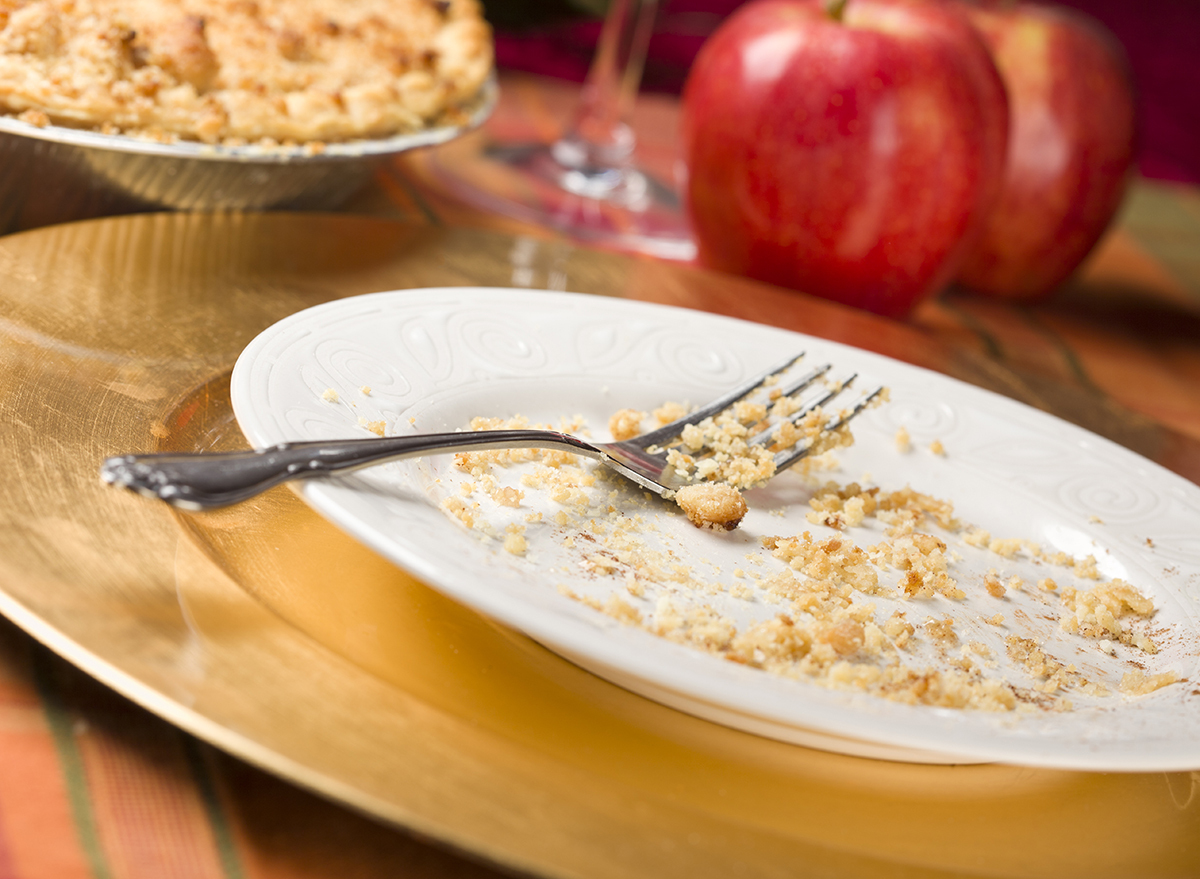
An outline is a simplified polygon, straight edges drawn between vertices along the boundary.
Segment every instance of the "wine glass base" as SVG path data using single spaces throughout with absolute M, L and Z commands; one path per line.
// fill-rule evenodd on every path
M 510 143 L 491 140 L 484 133 L 444 145 L 431 152 L 430 167 L 452 195 L 474 207 L 560 232 L 576 241 L 609 249 L 641 253 L 672 260 L 689 261 L 695 258 L 696 248 L 681 203 L 673 188 L 641 170 L 573 167 L 556 159 L 556 145 L 537 143 Z

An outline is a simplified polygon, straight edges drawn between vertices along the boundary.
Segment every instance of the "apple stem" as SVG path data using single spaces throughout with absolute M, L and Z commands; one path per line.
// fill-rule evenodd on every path
M 826 0 L 825 5 L 825 10 L 829 17 L 835 21 L 840 22 L 843 20 L 844 12 L 848 0 Z

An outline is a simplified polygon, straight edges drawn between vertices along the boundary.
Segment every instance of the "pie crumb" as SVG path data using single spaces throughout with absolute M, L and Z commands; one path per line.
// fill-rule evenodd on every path
M 358 420 L 359 425 L 380 437 L 385 436 L 385 422 L 382 420 L 369 420 L 364 417 L 360 416 Z
M 1119 688 L 1122 693 L 1129 696 L 1139 696 L 1148 694 L 1179 680 L 1178 674 L 1173 671 L 1169 671 L 1157 674 L 1148 674 L 1139 670 L 1132 670 L 1122 676 Z
M 739 490 L 729 485 L 718 483 L 699 483 L 682 487 L 675 494 L 674 499 L 694 525 L 702 529 L 731 531 L 736 529 L 749 509 Z

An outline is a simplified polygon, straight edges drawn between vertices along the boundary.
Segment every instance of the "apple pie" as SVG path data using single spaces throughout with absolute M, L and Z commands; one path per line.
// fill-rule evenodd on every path
M 463 109 L 476 97 L 492 70 L 492 36 L 477 0 L 0 0 L 0 111 L 39 124 L 56 124 L 165 140 L 190 140 L 208 143 L 320 143 L 389 136 L 461 120 Z

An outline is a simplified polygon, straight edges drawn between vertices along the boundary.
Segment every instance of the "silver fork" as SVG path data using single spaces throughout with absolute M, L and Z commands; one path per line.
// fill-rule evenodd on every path
M 395 460 L 423 455 L 512 448 L 561 449 L 596 459 L 646 489 L 667 496 L 691 481 L 667 464 L 667 445 L 686 428 L 714 416 L 761 388 L 769 379 L 790 369 L 802 354 L 789 358 L 687 416 L 629 440 L 596 444 L 559 431 L 527 429 L 433 433 L 391 437 L 282 443 L 265 449 L 230 452 L 137 454 L 107 458 L 101 468 L 101 480 L 189 510 L 210 509 L 239 503 L 285 481 L 345 472 Z M 842 394 L 857 376 L 851 375 L 807 398 L 790 419 L 795 422 Z M 862 394 L 832 415 L 825 429 L 832 430 L 844 425 L 882 392 L 881 386 Z M 779 390 L 779 396 L 792 396 L 813 385 L 832 368 L 828 363 L 812 368 Z M 785 469 L 808 454 L 811 442 L 777 452 L 774 457 L 776 473 Z M 772 427 L 754 436 L 751 442 L 770 446 Z

